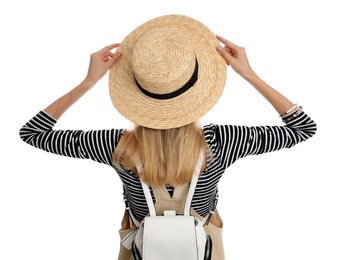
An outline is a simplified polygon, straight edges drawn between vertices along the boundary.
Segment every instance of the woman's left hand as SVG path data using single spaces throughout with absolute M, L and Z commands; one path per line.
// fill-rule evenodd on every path
M 91 80 L 95 82 L 99 81 L 106 73 L 118 60 L 122 55 L 122 53 L 121 52 L 113 53 L 111 50 L 118 47 L 120 43 L 114 43 L 116 44 L 109 45 L 105 47 L 99 51 L 92 54 L 91 53 L 89 67 L 87 75 L 87 79 Z

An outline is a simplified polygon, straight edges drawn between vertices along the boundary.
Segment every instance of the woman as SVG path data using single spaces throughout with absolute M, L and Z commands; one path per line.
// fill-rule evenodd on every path
M 148 209 L 139 178 L 153 187 L 166 185 L 168 193 L 173 196 L 175 188 L 190 182 L 200 151 L 205 155 L 202 168 L 192 202 L 193 213 L 201 218 L 209 217 L 206 229 L 211 235 L 213 240 L 213 259 L 224 259 L 224 255 L 221 237 L 222 222 L 216 210 L 217 185 L 225 170 L 237 160 L 248 155 L 261 154 L 291 147 L 313 136 L 316 130 L 316 124 L 303 112 L 301 107 L 294 104 L 258 77 L 250 66 L 244 49 L 219 36 L 215 36 L 206 26 L 189 17 L 177 15 L 157 17 L 145 23 L 134 30 L 119 44 L 112 44 L 92 54 L 87 75 L 81 83 L 69 92 L 55 101 L 25 124 L 20 131 L 21 138 L 29 144 L 49 152 L 71 157 L 89 159 L 112 166 L 121 178 L 123 184 L 126 200 L 130 209 L 125 215 L 120 233 L 122 239 L 136 221 L 140 221 L 147 215 Z M 238 74 L 246 80 L 273 106 L 284 122 L 283 126 L 248 127 L 210 124 L 202 127 L 198 127 L 198 120 L 214 106 L 220 97 L 225 84 L 227 65 L 231 66 Z M 110 95 L 115 108 L 124 116 L 135 124 L 134 130 L 116 129 L 91 131 L 73 130 L 53 130 L 54 125 L 64 112 L 78 100 L 102 78 L 110 69 Z M 121 246 L 119 259 L 131 259 L 130 251 Z M 140 164 L 142 171 L 136 169 Z M 117 52 L 111 51 L 118 47 Z M 131 222 L 126 221 L 131 217 Z

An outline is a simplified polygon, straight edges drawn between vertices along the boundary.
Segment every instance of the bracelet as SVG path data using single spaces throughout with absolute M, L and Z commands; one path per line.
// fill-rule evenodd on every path
M 289 117 L 283 119 L 282 121 L 283 123 L 287 123 L 293 119 L 297 116 L 302 112 L 302 106 L 299 106 L 297 110 L 290 115 L 289 116 Z
M 282 118 L 289 116 L 297 111 L 299 108 L 298 104 L 296 103 L 293 107 L 288 110 L 288 111 L 281 115 L 279 116 Z

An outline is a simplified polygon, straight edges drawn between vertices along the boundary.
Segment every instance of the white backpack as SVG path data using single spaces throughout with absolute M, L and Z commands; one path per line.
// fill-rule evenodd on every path
M 165 210 L 163 215 L 156 215 L 155 207 L 147 184 L 142 182 L 142 187 L 145 195 L 149 210 L 149 216 L 146 216 L 141 223 L 134 219 L 130 210 L 129 211 L 131 217 L 137 228 L 122 240 L 122 244 L 128 249 L 132 249 L 132 253 L 135 260 L 141 259 L 146 260 L 206 260 L 211 259 L 212 251 L 212 241 L 210 236 L 205 233 L 204 226 L 209 216 L 204 217 L 201 221 L 190 214 L 191 208 L 191 203 L 199 175 L 203 159 L 203 155 L 199 159 L 194 172 L 185 203 L 183 215 L 178 215 L 175 210 Z M 142 171 L 139 166 L 138 172 Z

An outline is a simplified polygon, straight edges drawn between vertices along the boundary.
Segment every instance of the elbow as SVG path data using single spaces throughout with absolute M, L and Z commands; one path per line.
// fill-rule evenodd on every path
M 23 141 L 24 137 L 24 127 L 23 127 L 19 129 L 19 135 L 20 139 L 22 139 Z
M 25 142 L 27 142 L 28 137 L 28 133 L 27 132 L 26 126 L 22 126 L 24 127 L 21 127 L 19 131 L 19 135 L 20 139 L 24 141 Z
M 312 124 L 303 131 L 301 135 L 300 134 L 302 141 L 305 141 L 311 138 L 315 135 L 317 131 L 317 127 L 315 123 Z
M 313 137 L 317 132 L 317 124 L 314 122 L 312 122 L 312 123 L 308 129 L 308 132 L 309 138 Z

